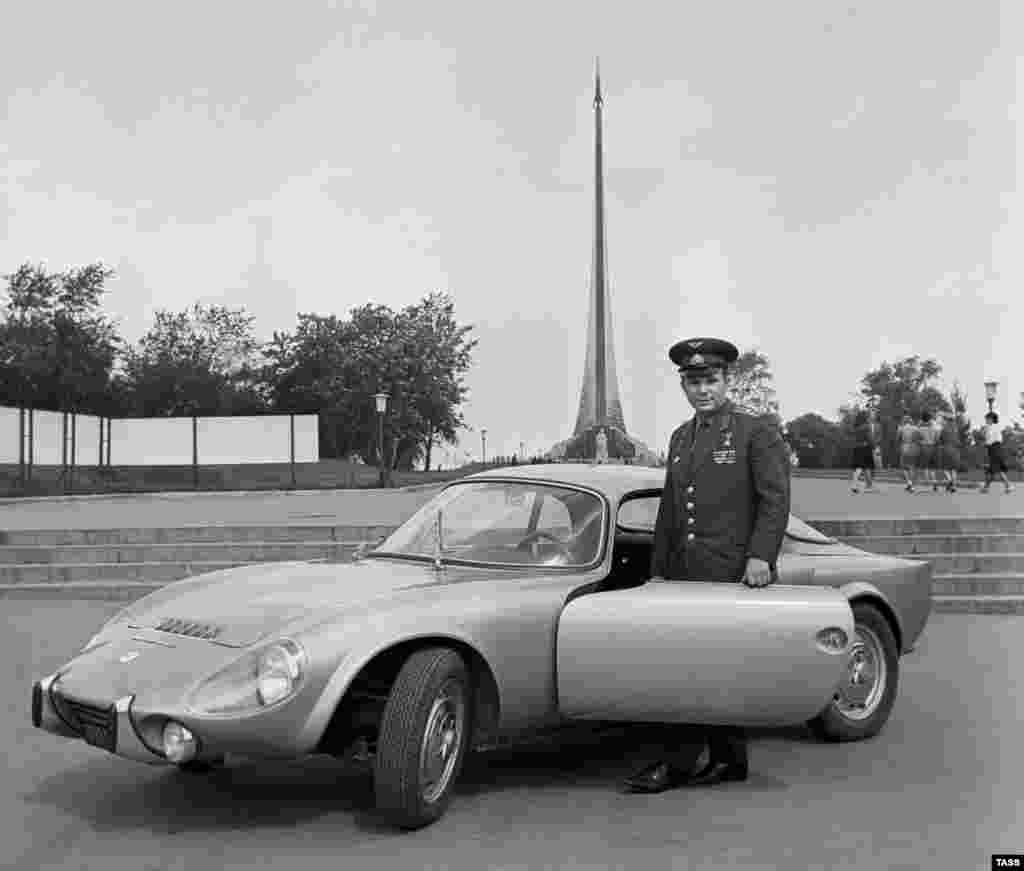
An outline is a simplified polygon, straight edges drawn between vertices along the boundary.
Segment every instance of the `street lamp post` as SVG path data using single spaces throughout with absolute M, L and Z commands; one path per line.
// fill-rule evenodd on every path
M 486 465 L 486 437 L 487 431 L 486 427 L 481 429 L 482 451 L 482 464 Z
M 988 409 L 989 413 L 993 413 L 993 407 L 997 395 L 998 381 L 985 381 L 986 400 L 988 404 Z
M 383 446 L 383 423 L 389 397 L 387 393 L 382 392 L 375 394 L 376 409 L 378 420 L 378 451 L 379 473 L 379 486 L 383 487 L 386 486 L 386 469 Z

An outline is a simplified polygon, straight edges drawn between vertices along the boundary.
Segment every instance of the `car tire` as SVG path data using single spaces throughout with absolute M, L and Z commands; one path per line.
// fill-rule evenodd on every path
M 392 687 L 381 718 L 374 762 L 374 786 L 377 810 L 392 824 L 405 829 L 420 828 L 437 820 L 450 804 L 454 786 L 465 760 L 471 731 L 472 687 L 469 672 L 461 656 L 450 648 L 434 647 L 415 652 L 404 663 Z
M 873 737 L 882 729 L 889 717 L 897 695 L 899 671 L 899 650 L 894 633 L 887 619 L 876 606 L 866 602 L 857 602 L 852 607 L 855 626 L 854 652 L 842 681 L 829 705 L 807 724 L 819 738 L 829 741 L 855 741 Z

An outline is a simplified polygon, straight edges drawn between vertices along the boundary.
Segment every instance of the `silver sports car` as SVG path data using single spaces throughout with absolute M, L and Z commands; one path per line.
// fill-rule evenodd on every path
M 477 474 L 450 484 L 375 548 L 350 563 L 272 563 L 213 572 L 173 583 L 133 603 L 102 627 L 73 660 L 32 687 L 32 719 L 36 726 L 134 760 L 200 772 L 232 756 L 289 758 L 318 752 L 362 759 L 372 765 L 377 806 L 395 825 L 414 829 L 443 814 L 468 751 L 581 720 L 783 725 L 807 721 L 826 740 L 854 740 L 877 734 L 889 716 L 896 697 L 900 658 L 918 640 L 930 612 L 931 566 L 872 554 L 844 545 L 791 518 L 774 585 L 756 590 L 737 584 L 649 581 L 652 532 L 664 478 L 664 470 L 618 465 L 527 465 Z

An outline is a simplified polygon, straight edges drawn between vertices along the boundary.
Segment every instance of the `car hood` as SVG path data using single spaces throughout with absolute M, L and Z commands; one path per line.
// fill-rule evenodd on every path
M 316 617 L 327 618 L 340 611 L 377 600 L 392 598 L 404 590 L 447 587 L 451 584 L 522 577 L 522 573 L 499 569 L 446 566 L 440 573 L 429 564 L 408 561 L 367 559 L 356 563 L 279 563 L 237 567 L 180 582 L 181 592 L 175 595 L 173 584 L 161 590 L 151 608 L 140 600 L 128 621 L 129 627 L 173 635 L 199 638 L 230 647 L 246 647 L 295 621 Z

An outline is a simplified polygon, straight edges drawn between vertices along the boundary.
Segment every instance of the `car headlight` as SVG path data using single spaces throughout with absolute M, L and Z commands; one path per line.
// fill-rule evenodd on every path
M 205 681 L 193 692 L 188 705 L 197 712 L 211 715 L 250 712 L 279 703 L 295 693 L 305 677 L 307 660 L 305 651 L 296 641 L 284 639 L 240 658 Z

